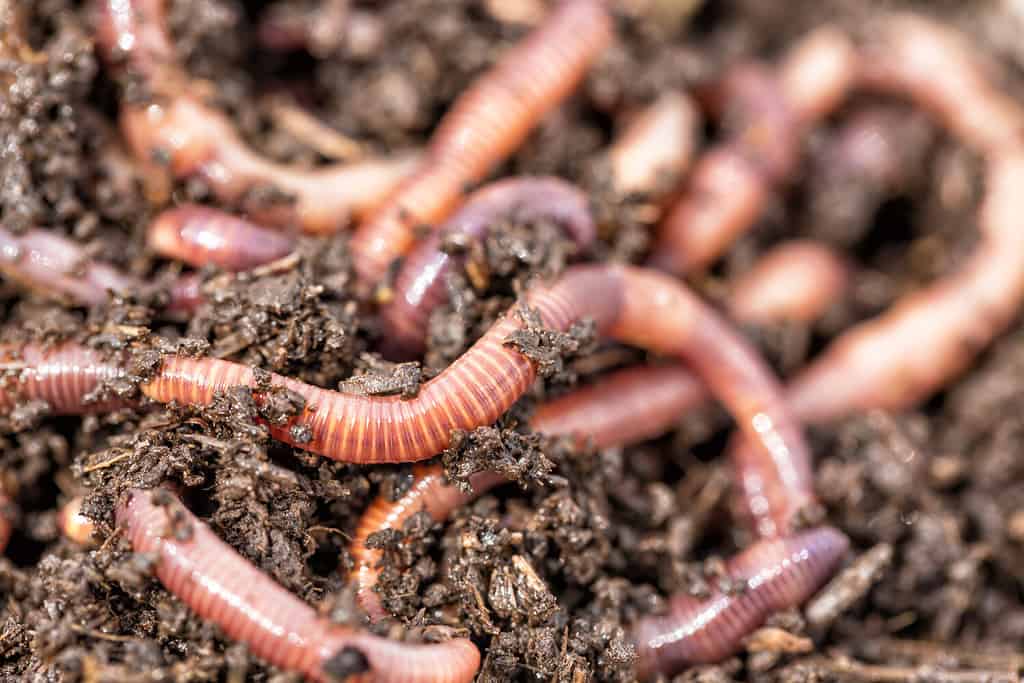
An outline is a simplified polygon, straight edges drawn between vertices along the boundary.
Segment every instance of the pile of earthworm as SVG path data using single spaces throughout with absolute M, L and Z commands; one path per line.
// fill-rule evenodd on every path
M 248 271 L 291 257 L 299 232 L 319 236 L 349 229 L 357 292 L 382 325 L 381 352 L 393 361 L 422 358 L 430 314 L 447 300 L 447 278 L 466 266 L 462 253 L 445 247 L 449 240 L 480 241 L 503 217 L 553 222 L 575 247 L 578 262 L 551 281 L 537 281 L 472 347 L 410 397 L 349 394 L 217 358 L 167 354 L 129 397 L 101 390 L 132 371 L 124 358 L 79 343 L 3 345 L 1 410 L 8 412 L 24 401 L 44 402 L 53 416 L 98 413 L 141 402 L 205 407 L 233 387 L 249 387 L 258 402 L 283 389 L 303 400 L 296 415 L 266 425 L 273 439 L 327 458 L 355 464 L 425 462 L 449 448 L 453 433 L 496 423 L 537 381 L 537 364 L 508 342 L 531 318 L 558 332 L 588 321 L 600 336 L 641 349 L 671 362 L 626 368 L 540 406 L 529 426 L 538 433 L 573 436 L 598 448 L 636 443 L 665 433 L 686 412 L 714 398 L 729 412 L 737 428 L 728 446 L 742 518 L 758 539 L 725 565 L 732 588 L 713 588 L 709 596 L 673 595 L 667 613 L 640 618 L 631 628 L 639 679 L 727 658 L 773 612 L 802 605 L 835 574 L 850 546 L 842 532 L 823 523 L 813 484 L 812 457 L 802 429 L 873 409 L 907 410 L 939 391 L 1010 325 L 1024 296 L 1024 235 L 1015 192 L 1024 190 L 1024 109 L 998 88 L 1002 75 L 959 36 L 919 15 L 878 16 L 864 39 L 823 25 L 790 49 L 777 64 L 739 63 L 698 93 L 667 92 L 629 120 L 606 153 L 615 194 L 643 198 L 657 214 L 646 264 L 598 262 L 591 258 L 600 235 L 588 193 L 561 178 L 491 176 L 555 107 L 569 96 L 616 38 L 614 6 L 595 0 L 564 0 L 450 105 L 422 151 L 304 171 L 270 161 L 250 148 L 180 63 L 167 30 L 165 0 L 94 0 L 96 47 L 107 70 L 141 83 L 144 94 L 120 102 L 119 123 L 125 144 L 142 174 L 201 179 L 228 205 L 256 186 L 273 186 L 294 201 L 244 218 L 204 206 L 176 206 L 158 215 L 146 235 L 151 251 L 194 268 Z M 933 118 L 986 162 L 978 245 L 959 270 L 898 300 L 890 309 L 845 331 L 784 384 L 739 330 L 740 324 L 789 319 L 815 321 L 847 289 L 851 266 L 828 246 L 803 239 L 780 243 L 734 283 L 724 311 L 703 300 L 684 280 L 711 267 L 763 214 L 774 192 L 796 173 L 804 136 L 859 91 L 905 99 Z M 402 643 L 333 622 L 258 570 L 185 508 L 174 486 L 128 492 L 117 508 L 117 524 L 136 552 L 154 556 L 153 572 L 170 593 L 268 663 L 314 680 L 456 683 L 474 679 L 481 662 L 477 644 L 463 637 L 427 644 Z M 83 253 L 77 243 L 41 228 L 16 232 L 0 228 L 0 272 L 12 282 L 85 308 L 153 286 Z M 382 554 L 365 543 L 374 532 L 398 528 L 420 511 L 439 521 L 505 479 L 492 471 L 475 474 L 469 492 L 448 483 L 439 464 L 417 465 L 413 486 L 397 501 L 380 498 L 366 510 L 350 546 L 357 563 L 349 578 L 370 621 L 389 617 L 375 590 Z M 893 141 L 880 138 L 878 114 L 853 117 L 835 145 L 846 166 L 883 188 L 892 181 Z M 195 274 L 184 274 L 163 299 L 168 319 L 188 315 L 211 291 Z M 68 537 L 88 541 L 91 524 L 71 506 L 60 517 Z M 699 145 L 701 114 L 723 121 L 722 134 L 706 148 Z M 268 42 L 302 42 L 287 26 L 267 25 Z M 5 58 L 26 59 L 8 39 Z M 6 544 L 11 523 L 1 521 L 0 536 Z

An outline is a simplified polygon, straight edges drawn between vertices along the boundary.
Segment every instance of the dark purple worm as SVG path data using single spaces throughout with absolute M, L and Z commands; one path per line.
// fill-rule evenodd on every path
M 521 177 L 501 180 L 488 185 L 472 194 L 463 207 L 447 220 L 441 228 L 422 241 L 404 262 L 396 280 L 394 298 L 381 312 L 386 355 L 405 358 L 418 356 L 422 352 L 430 313 L 446 299 L 446 282 L 448 274 L 461 265 L 463 258 L 444 249 L 445 238 L 460 235 L 481 241 L 500 219 L 529 222 L 545 219 L 560 224 L 572 238 L 581 252 L 586 250 L 596 239 L 596 229 L 586 195 L 572 184 L 554 177 Z
M 798 606 L 814 594 L 833 574 L 850 545 L 846 536 L 831 527 L 821 527 L 785 538 L 760 540 L 727 561 L 727 576 L 731 583 L 740 583 L 736 590 L 724 591 L 716 587 L 709 598 L 698 598 L 685 594 L 677 594 L 670 599 L 668 615 L 644 617 L 633 626 L 632 636 L 638 652 L 637 675 L 642 680 L 655 674 L 676 672 L 693 665 L 715 663 L 738 651 L 745 636 L 762 624 L 771 613 Z
M 233 640 L 243 643 L 258 657 L 287 671 L 299 672 L 312 681 L 328 683 L 337 681 L 387 683 L 470 683 L 480 666 L 479 650 L 466 638 L 425 645 L 395 642 L 355 628 L 330 623 L 312 607 L 295 597 L 231 548 L 181 504 L 173 494 L 164 490 L 152 492 L 135 490 L 117 509 L 117 520 L 136 552 L 156 556 L 155 573 L 163 585 L 202 618 L 217 625 Z

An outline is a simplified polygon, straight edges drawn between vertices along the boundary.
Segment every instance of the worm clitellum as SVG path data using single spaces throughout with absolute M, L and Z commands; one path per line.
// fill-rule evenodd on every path
M 380 202 L 416 166 L 416 155 L 400 155 L 392 159 L 370 160 L 306 170 L 280 165 L 262 157 L 246 145 L 225 115 L 204 104 L 178 61 L 166 28 L 165 0 L 96 0 L 98 11 L 97 41 L 106 60 L 115 65 L 126 64 L 129 69 L 145 78 L 156 99 L 149 103 L 123 103 L 120 123 L 126 138 L 136 157 L 145 164 L 164 157 L 175 176 L 201 176 L 223 201 L 234 202 L 255 185 L 270 185 L 295 198 L 294 211 L 269 211 L 263 218 L 298 224 L 307 232 L 332 232 L 346 226 L 354 215 L 360 215 Z
M 423 350 L 430 313 L 446 299 L 448 274 L 461 263 L 462 259 L 444 249 L 444 239 L 453 235 L 481 241 L 500 219 L 529 222 L 540 220 L 556 222 L 565 228 L 580 252 L 585 251 L 596 238 L 596 230 L 586 195 L 573 185 L 553 177 L 525 177 L 501 180 L 486 186 L 471 195 L 464 206 L 449 218 L 440 229 L 422 241 L 405 260 L 394 285 L 394 299 L 381 309 L 381 317 L 386 356 L 408 358 L 417 357 Z
M 476 648 L 468 639 L 455 639 L 428 645 L 401 643 L 375 636 L 362 630 L 331 623 L 244 558 L 189 512 L 171 492 L 160 489 L 155 491 L 131 491 L 117 510 L 117 520 L 136 552 L 156 556 L 155 573 L 163 585 L 199 615 L 217 625 L 233 640 L 246 644 L 255 655 L 287 671 L 300 672 L 311 680 L 327 683 L 338 680 L 384 683 L 469 683 L 479 669 L 480 657 Z
M 418 226 L 440 224 L 458 204 L 466 187 L 480 181 L 516 148 L 549 110 L 569 95 L 611 38 L 611 19 L 599 0 L 563 0 L 539 26 L 459 97 L 437 127 L 420 166 L 371 217 L 360 226 L 351 242 L 358 279 L 367 287 L 378 284 L 393 260 L 409 252 Z
M 295 240 L 289 236 L 219 210 L 195 205 L 187 205 L 162 212 L 147 228 L 147 245 L 155 252 L 168 259 L 177 260 L 198 268 L 213 264 L 228 271 L 242 271 L 273 261 L 290 253 L 294 248 Z

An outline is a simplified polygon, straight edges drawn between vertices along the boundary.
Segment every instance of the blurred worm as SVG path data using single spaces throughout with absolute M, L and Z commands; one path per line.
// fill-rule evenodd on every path
M 841 34 L 828 29 L 821 29 L 799 43 L 775 75 L 755 64 L 737 67 L 724 80 L 722 97 L 727 128 L 732 130 L 726 141 L 713 147 L 698 159 L 684 194 L 665 216 L 650 258 L 651 264 L 669 272 L 680 274 L 707 266 L 739 235 L 750 228 L 761 214 L 773 187 L 788 176 L 796 162 L 802 130 L 827 113 L 838 103 L 837 94 L 846 92 L 856 73 L 855 53 L 849 40 Z M 830 85 L 825 92 L 809 91 L 808 82 L 812 77 Z
M 50 231 L 36 228 L 18 235 L 0 228 L 0 274 L 33 290 L 88 306 L 106 302 L 110 292 L 134 295 L 152 289 L 150 285 L 110 265 L 94 260 L 79 243 Z M 216 209 L 190 205 L 163 212 L 154 219 L 148 230 L 148 243 L 157 253 L 200 267 L 211 264 L 233 271 L 244 270 L 287 255 L 294 246 L 294 239 Z M 185 274 L 171 285 L 167 309 L 173 311 L 191 311 L 200 300 L 199 282 L 196 276 Z
M 333 624 L 271 579 L 220 539 L 181 504 L 171 492 L 160 490 L 154 492 L 134 490 L 117 509 L 117 524 L 123 528 L 136 553 L 155 556 L 155 575 L 166 588 L 202 618 L 219 626 L 230 639 L 244 643 L 256 656 L 286 671 L 298 672 L 314 681 L 373 681 L 377 683 L 470 683 L 480 666 L 479 650 L 467 639 L 462 638 L 429 645 L 399 643 L 350 627 Z
M 608 152 L 612 189 L 619 196 L 656 196 L 677 185 L 696 151 L 699 134 L 700 116 L 691 98 L 682 92 L 670 91 L 661 95 L 628 123 L 612 144 Z
M 827 246 L 808 240 L 792 240 L 775 246 L 760 256 L 753 266 L 732 283 L 728 305 L 729 311 L 735 319 L 750 323 L 765 323 L 781 320 L 811 322 L 820 317 L 827 308 L 842 297 L 849 284 L 849 269 L 840 256 Z
M 294 250 L 295 240 L 289 236 L 219 210 L 196 205 L 187 205 L 164 211 L 151 222 L 147 230 L 147 243 L 150 249 L 168 259 L 181 261 L 196 268 L 212 265 L 230 271 L 242 271 L 282 258 Z
M 269 211 L 259 218 L 289 224 L 295 222 L 309 233 L 335 232 L 382 200 L 417 165 L 414 155 L 303 170 L 269 161 L 247 146 L 226 116 L 203 103 L 178 60 L 166 28 L 165 0 L 97 0 L 97 42 L 106 60 L 115 66 L 125 64 L 144 79 L 154 97 L 147 103 L 122 102 L 121 127 L 135 156 L 147 164 L 162 159 L 177 177 L 197 175 L 202 178 L 223 201 L 236 202 L 245 192 L 259 186 L 272 186 L 295 199 L 290 211 Z
M 421 242 L 405 260 L 395 282 L 393 300 L 381 309 L 385 355 L 396 358 L 410 358 L 418 356 L 423 350 L 429 318 L 432 311 L 447 299 L 447 278 L 454 268 L 460 267 L 464 258 L 445 249 L 445 239 L 460 236 L 474 240 L 483 240 L 489 231 L 503 218 L 520 222 L 552 221 L 564 227 L 582 253 L 596 240 L 596 230 L 586 194 L 569 183 L 552 177 L 522 177 L 496 181 L 473 193 L 462 207 L 435 232 Z
M 418 227 L 441 223 L 459 203 L 466 187 L 481 181 L 524 140 L 541 118 L 572 91 L 612 37 L 612 21 L 600 0 L 563 0 L 545 20 L 457 99 L 435 130 L 421 165 L 356 232 L 351 243 L 358 280 L 367 288 L 378 284 L 393 261 L 411 250 Z
M 297 415 L 267 425 L 273 438 L 334 459 L 357 463 L 406 462 L 427 459 L 448 447 L 453 429 L 468 430 L 494 422 L 532 385 L 536 372 L 532 362 L 506 343 L 523 324 L 513 311 L 497 322 L 472 348 L 439 375 L 424 385 L 415 399 L 342 394 L 224 360 L 166 355 L 156 375 L 140 383 L 141 394 L 159 402 L 207 406 L 216 394 L 241 386 L 253 388 L 258 404 L 271 392 L 287 390 L 305 401 Z M 674 278 L 631 266 L 573 266 L 555 284 L 533 288 L 526 299 L 548 329 L 565 330 L 578 320 L 593 319 L 598 332 L 619 341 L 685 360 L 733 414 L 740 428 L 756 446 L 795 508 L 813 500 L 808 452 L 797 424 L 792 419 L 775 378 L 756 352 L 714 311 Z M 45 352 L 32 345 L 7 351 L 13 361 L 24 360 L 0 402 L 0 409 L 26 397 L 47 401 L 55 412 L 75 412 L 105 378 L 119 376 L 120 365 L 82 347 L 69 345 Z

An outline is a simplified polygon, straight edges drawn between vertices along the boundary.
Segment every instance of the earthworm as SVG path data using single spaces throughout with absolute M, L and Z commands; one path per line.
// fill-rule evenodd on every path
M 417 164 L 415 155 L 399 155 L 392 159 L 368 160 L 346 165 L 334 165 L 304 170 L 269 161 L 247 146 L 226 116 L 203 103 L 179 64 L 166 29 L 165 0 L 96 0 L 98 8 L 97 42 L 106 60 L 115 66 L 124 63 L 145 78 L 155 100 L 143 104 L 122 103 L 121 127 L 136 158 L 148 163 L 164 158 L 173 173 L 180 177 L 196 175 L 202 178 L 223 201 L 235 202 L 247 191 L 259 185 L 272 185 L 295 199 L 293 211 L 268 211 L 261 219 L 297 224 L 309 233 L 333 232 L 346 225 L 353 215 L 360 215 L 383 199 Z
M 367 288 L 378 284 L 393 260 L 407 253 L 414 242 L 416 229 L 423 225 L 436 225 L 445 219 L 459 202 L 466 187 L 482 180 L 492 169 L 513 151 L 547 112 L 570 93 L 611 38 L 612 21 L 600 0 L 564 0 L 545 20 L 457 99 L 432 135 L 423 163 L 356 232 L 351 243 L 358 280 Z
M 94 536 L 95 526 L 91 519 L 81 514 L 81 508 L 83 501 L 82 496 L 76 496 L 63 505 L 59 510 L 57 516 L 57 525 L 64 537 L 81 546 L 86 547 L 94 545 Z
M 446 299 L 447 275 L 464 260 L 444 248 L 445 239 L 454 236 L 463 236 L 472 240 L 482 240 L 501 218 L 529 222 L 540 220 L 554 221 L 564 227 L 582 253 L 596 240 L 596 230 L 586 194 L 569 183 L 552 177 L 522 177 L 496 181 L 471 194 L 465 205 L 449 218 L 440 229 L 421 242 L 405 260 L 395 282 L 393 300 L 382 308 L 384 354 L 389 357 L 412 358 L 422 353 L 431 312 Z
M 169 259 L 181 261 L 197 268 L 212 264 L 230 271 L 242 271 L 280 258 L 293 251 L 295 240 L 279 231 L 268 229 L 226 212 L 198 205 L 186 205 L 162 212 L 147 228 L 147 244 L 155 252 Z
M 887 15 L 872 26 L 871 39 L 860 61 L 859 82 L 864 87 L 910 98 L 918 105 L 936 115 L 953 134 L 985 156 L 997 156 L 1008 150 L 1019 148 L 1024 140 L 1024 125 L 1021 108 L 1016 99 L 994 86 L 1005 77 L 996 64 L 983 58 L 963 36 L 924 17 L 908 13 Z
M 8 509 L 12 504 L 11 498 L 2 491 L 0 491 L 0 553 L 4 552 L 7 546 L 11 536 L 13 528 L 12 521 L 8 513 Z
M 634 118 L 615 139 L 608 152 L 612 189 L 620 196 L 650 196 L 662 194 L 664 190 L 675 186 L 682 177 L 696 151 L 700 116 L 691 98 L 680 91 L 669 91 L 661 95 Z
M 137 278 L 92 258 L 79 243 L 50 231 L 36 228 L 17 235 L 0 227 L 0 274 L 30 289 L 88 306 L 106 302 L 109 292 L 126 294 L 152 289 Z M 292 238 L 259 226 L 216 209 L 196 206 L 187 206 L 161 212 L 148 227 L 148 242 L 155 251 L 198 267 L 211 263 L 235 272 L 271 261 L 290 252 L 294 244 Z M 171 284 L 166 310 L 170 312 L 187 312 L 195 309 L 201 299 L 198 276 L 184 273 Z
M 448 447 L 453 429 L 467 430 L 494 422 L 529 388 L 537 372 L 531 362 L 505 342 L 522 324 L 513 312 L 497 322 L 472 348 L 439 375 L 425 384 L 415 399 L 343 394 L 219 359 L 166 356 L 155 376 L 140 383 L 141 394 L 162 403 L 208 405 L 217 393 L 239 386 L 253 387 L 258 401 L 274 390 L 288 390 L 305 401 L 297 416 L 267 426 L 277 440 L 335 459 L 358 463 L 405 462 L 427 459 Z M 526 299 L 547 327 L 560 331 L 585 318 L 593 319 L 599 332 L 620 341 L 686 360 L 733 414 L 741 429 L 771 462 L 770 467 L 789 495 L 789 502 L 794 508 L 813 498 L 806 445 L 785 404 L 777 381 L 750 346 L 713 310 L 673 278 L 637 267 L 597 265 L 571 267 L 555 284 L 533 288 Z M 20 351 L 26 363 L 17 392 L 8 392 L 5 399 L 9 407 L 20 394 L 49 401 L 55 411 L 73 412 L 104 377 L 118 376 L 119 366 L 73 345 L 45 352 L 31 344 Z
M 50 348 L 35 344 L 28 344 L 18 347 L 0 346 L 0 387 L 0 412 L 7 413 L 19 404 L 28 401 L 44 401 L 53 415 L 73 415 L 103 412 L 120 405 L 122 401 L 96 400 L 94 394 L 105 383 L 122 378 L 125 374 L 119 358 L 105 358 L 101 352 L 76 344 L 69 343 Z
M 785 538 L 760 540 L 729 560 L 725 569 L 730 584 L 740 584 L 735 591 L 714 588 L 709 598 L 699 598 L 686 594 L 677 594 L 670 599 L 668 615 L 641 618 L 633 627 L 632 636 L 638 652 L 637 674 L 642 680 L 659 672 L 670 674 L 692 665 L 718 662 L 738 650 L 743 637 L 760 625 L 772 612 L 800 605 L 830 578 L 849 547 L 849 541 L 842 533 L 830 527 L 820 527 Z
M 790 382 L 787 396 L 794 410 L 804 418 L 815 422 L 828 421 L 868 408 L 899 410 L 915 404 L 967 367 L 976 354 L 1002 332 L 1013 319 L 1024 296 L 1024 234 L 1020 229 L 1019 195 L 1024 184 L 1024 153 L 1018 150 L 990 160 L 987 175 L 987 193 L 979 214 L 980 242 L 961 270 L 903 298 L 879 316 L 849 329 L 834 341 Z
M 260 44 L 268 49 L 282 51 L 308 47 L 313 54 L 320 55 L 327 54 L 345 32 L 351 10 L 349 0 L 322 0 L 316 9 L 300 14 L 280 5 L 271 5 L 259 22 L 257 33 Z
M 849 267 L 836 252 L 822 244 L 808 240 L 792 240 L 775 246 L 760 257 L 753 267 L 738 277 L 732 285 L 728 306 L 733 317 L 744 322 L 763 323 L 785 319 L 810 322 L 820 317 L 825 310 L 843 296 L 849 283 Z
M 634 443 L 648 438 L 672 424 L 690 407 L 704 401 L 707 396 L 703 386 L 686 368 L 677 365 L 630 368 L 614 373 L 596 383 L 544 404 L 537 409 L 529 423 L 533 430 L 552 435 L 576 435 L 597 448 Z M 379 578 L 382 551 L 365 546 L 371 534 L 387 529 L 401 529 L 407 520 L 420 511 L 426 511 L 437 523 L 445 520 L 451 512 L 507 480 L 497 472 L 485 471 L 471 476 L 469 493 L 447 483 L 440 464 L 416 466 L 413 486 L 395 502 L 381 495 L 365 510 L 349 547 L 356 564 L 351 576 L 359 603 L 375 622 L 387 614 L 374 588 Z
M 94 305 L 106 302 L 109 291 L 120 292 L 138 291 L 140 284 L 136 279 L 111 266 L 95 261 L 86 255 L 80 244 L 47 230 L 34 228 L 18 235 L 0 227 L 0 273 L 30 289 L 67 299 L 86 305 Z
M 723 106 L 727 113 L 733 108 L 740 120 L 736 133 L 725 142 L 713 147 L 697 161 L 685 192 L 663 219 L 657 242 L 649 262 L 660 269 L 679 274 L 703 267 L 713 262 L 734 239 L 753 225 L 768 200 L 772 186 L 786 177 L 795 161 L 801 130 L 838 104 L 838 96 L 846 92 L 856 73 L 855 54 L 849 40 L 835 31 L 823 30 L 813 34 L 797 45 L 774 76 L 756 65 L 747 65 L 724 79 Z M 811 89 L 812 77 L 827 85 Z
M 258 657 L 285 670 L 298 672 L 315 681 L 375 681 L 381 683 L 467 683 L 474 678 L 480 664 L 479 650 L 467 639 L 455 639 L 436 644 L 422 645 L 390 641 L 355 628 L 332 624 L 220 540 L 212 530 L 190 513 L 170 491 L 151 492 L 133 490 L 117 510 L 117 520 L 136 552 L 156 556 L 155 573 L 161 583 L 199 616 L 219 626 L 229 638 L 243 643 Z

